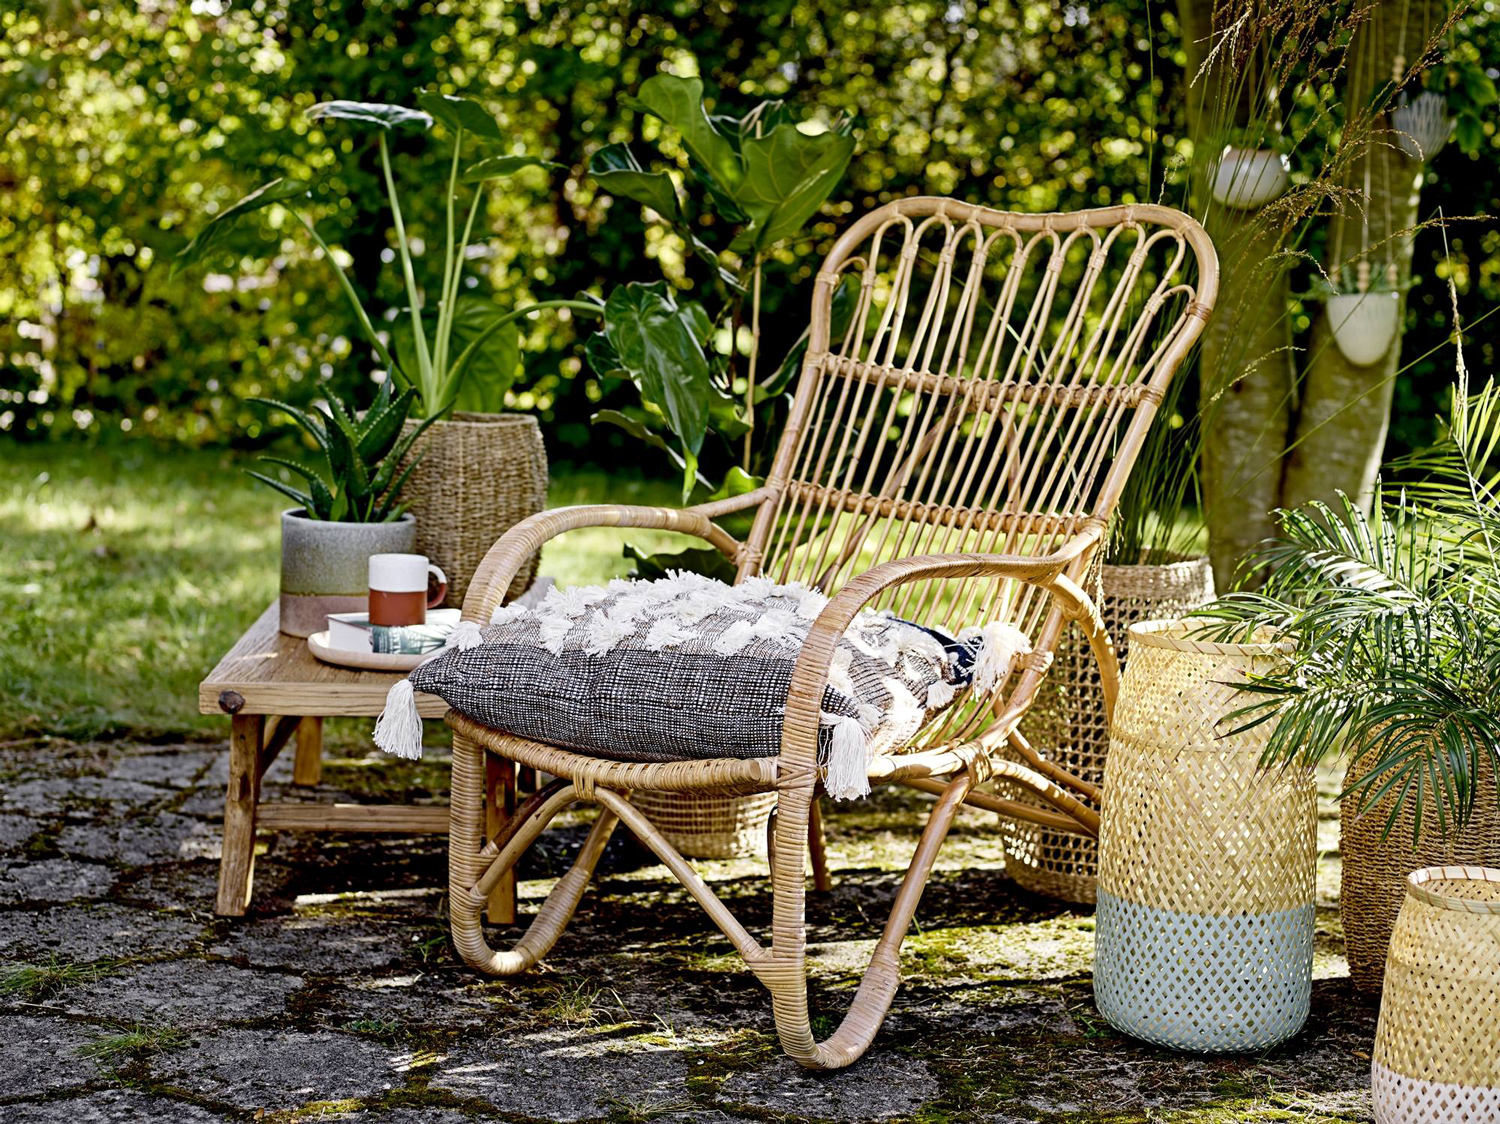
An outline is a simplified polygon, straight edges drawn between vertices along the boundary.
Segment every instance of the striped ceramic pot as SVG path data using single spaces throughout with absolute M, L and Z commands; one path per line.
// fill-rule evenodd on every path
M 1129 662 L 1113 718 L 1101 813 L 1094 978 L 1096 1004 L 1107 1022 L 1123 1032 L 1158 1045 L 1203 1052 L 1256 1051 L 1296 1034 L 1308 1015 L 1311 991 L 1316 843 L 1316 787 L 1310 769 L 1259 767 L 1269 727 L 1229 734 L 1221 720 L 1246 702 L 1237 685 L 1276 666 L 1285 654 L 1274 644 L 1221 644 L 1191 640 L 1189 624 L 1158 621 L 1131 626 Z
M 1378 1124 L 1434 1124 L 1451 1121 L 1500 1121 L 1500 870 L 1481 867 L 1427 867 L 1413 872 L 1391 939 L 1372 1064 L 1373 1111 Z

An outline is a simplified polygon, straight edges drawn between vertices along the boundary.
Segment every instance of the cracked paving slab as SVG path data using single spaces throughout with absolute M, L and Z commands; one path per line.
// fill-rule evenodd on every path
M 307 1032 L 279 1029 L 236 1029 L 198 1036 L 191 1045 L 159 1056 L 152 1063 L 152 1074 L 173 1085 L 243 1110 L 287 1110 L 318 1102 L 372 1097 L 402 1083 L 411 1058 L 389 1047 L 337 1032 Z
M 288 998 L 304 984 L 301 977 L 246 969 L 223 963 L 186 959 L 153 963 L 106 975 L 93 982 L 67 992 L 65 1002 L 69 1013 L 95 1015 L 129 1021 L 136 1020 L 161 1025 L 205 1025 L 275 1018 L 284 1012 Z
M 26 757 L 0 816 L 0 957 L 31 973 L 0 995 L 0 1119 L 28 1124 L 273 1118 L 436 1124 L 482 1119 L 612 1122 L 651 1119 L 708 1124 L 995 1121 L 999 1124 L 1210 1124 L 1366 1120 L 1375 1007 L 1354 994 L 1345 977 L 1334 881 L 1325 886 L 1312 1017 L 1303 1033 L 1280 1048 L 1252 1057 L 1191 1058 L 1125 1040 L 1101 1021 L 1091 999 L 1092 913 L 1021 891 L 1002 872 L 992 822 L 972 815 L 951 838 L 902 952 L 903 985 L 869 1055 L 843 1072 L 808 1073 L 780 1055 L 767 994 L 712 923 L 652 858 L 617 831 L 573 925 L 537 970 L 494 979 L 464 967 L 446 938 L 446 855 L 441 837 L 262 834 L 249 916 L 214 918 L 217 863 L 210 860 L 222 803 L 222 748 L 56 744 Z M 841 1021 L 916 838 L 926 798 L 885 790 L 863 805 L 840 805 L 828 814 L 836 887 L 806 901 L 815 1032 L 825 1038 Z M 772 907 L 763 857 L 697 863 L 705 879 L 756 935 L 765 933 Z M 522 913 L 535 911 L 591 822 L 585 811 L 562 816 L 521 864 Z M 401 763 L 370 761 L 301 799 L 322 799 L 364 781 L 371 799 L 412 792 L 440 799 L 440 769 L 418 774 Z M 489 940 L 508 948 L 520 930 L 496 927 Z
M 59 1019 L 24 1016 L 0 1016 L 0 1098 L 26 1097 L 84 1085 L 101 1076 L 100 1065 L 84 1051 L 102 1035 L 100 1030 Z M 0 1107 L 0 1118 L 7 1118 L 8 1109 Z
M 0 956 L 17 959 L 51 956 L 81 962 L 107 958 L 134 957 L 152 953 L 176 953 L 188 947 L 204 930 L 207 920 L 186 915 L 105 903 L 54 906 L 43 910 L 0 910 Z

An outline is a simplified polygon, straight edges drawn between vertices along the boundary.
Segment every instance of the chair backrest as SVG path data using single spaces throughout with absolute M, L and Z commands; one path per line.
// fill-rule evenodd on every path
M 920 554 L 967 551 L 1032 555 L 1048 554 L 1093 522 L 1107 521 L 1173 372 L 1203 327 L 1217 289 L 1217 262 L 1209 237 L 1189 216 L 1168 208 L 1141 204 L 1050 215 L 1005 212 L 923 196 L 888 204 L 862 217 L 835 244 L 816 280 L 809 347 L 791 413 L 767 483 L 777 497 L 762 506 L 748 542 L 750 566 L 780 581 L 801 580 L 830 591 L 874 563 Z M 1032 632 L 1046 606 L 1031 588 L 995 580 L 916 583 L 890 591 L 877 604 L 934 624 L 964 625 L 1006 618 Z

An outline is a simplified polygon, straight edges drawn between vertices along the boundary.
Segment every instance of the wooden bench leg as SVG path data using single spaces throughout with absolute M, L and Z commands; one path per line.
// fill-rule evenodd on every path
M 516 780 L 514 763 L 497 755 L 485 753 L 486 783 L 486 836 L 493 839 L 507 820 L 514 814 L 516 806 Z M 492 924 L 514 924 L 516 917 L 516 887 L 515 870 L 513 865 L 500 879 L 488 899 L 485 918 Z
M 248 905 L 253 879 L 256 811 L 260 787 L 259 764 L 265 717 L 258 715 L 235 715 L 232 719 L 228 783 L 226 790 L 222 852 L 215 912 L 227 916 L 243 916 Z
M 314 787 L 320 783 L 322 770 L 322 729 L 323 719 L 319 717 L 302 717 L 296 731 L 296 748 L 293 772 L 293 784 Z

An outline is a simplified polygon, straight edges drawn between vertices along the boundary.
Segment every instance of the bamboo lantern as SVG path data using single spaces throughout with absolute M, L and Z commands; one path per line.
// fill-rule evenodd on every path
M 1275 643 L 1215 643 L 1190 639 L 1191 624 L 1157 620 L 1130 628 L 1130 655 L 1113 720 L 1101 815 L 1094 980 L 1097 1009 L 1114 1028 L 1151 1043 L 1191 1051 L 1236 1052 L 1264 1049 L 1297 1033 L 1308 1015 L 1311 991 L 1316 843 L 1316 789 L 1311 769 L 1290 766 L 1266 771 L 1260 764 L 1270 724 L 1229 735 L 1222 720 L 1248 699 L 1238 688 L 1249 674 L 1268 673 L 1284 659 L 1288 645 Z
M 1391 941 L 1372 1063 L 1373 1110 L 1378 1124 L 1500 1120 L 1500 869 L 1446 865 L 1413 871 Z

